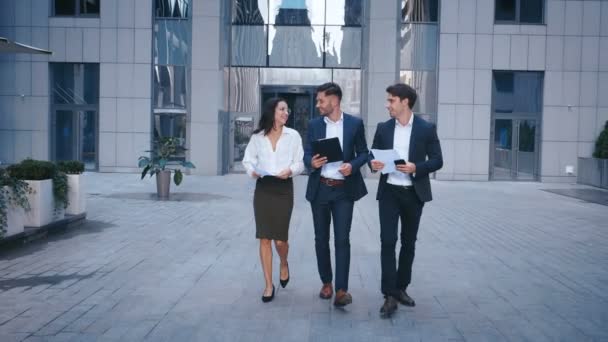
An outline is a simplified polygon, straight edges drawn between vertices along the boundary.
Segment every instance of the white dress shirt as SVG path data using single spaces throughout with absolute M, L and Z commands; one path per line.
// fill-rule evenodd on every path
M 341 113 L 340 118 L 336 123 L 327 117 L 329 116 L 324 116 L 324 120 L 326 124 L 326 138 L 338 137 L 340 145 L 343 151 L 343 113 Z M 337 162 L 327 163 L 322 167 L 321 176 L 327 178 L 343 180 L 344 177 L 339 171 L 340 166 L 343 164 L 343 161 L 335 161 Z
M 275 175 L 287 168 L 291 169 L 293 177 L 299 174 L 304 170 L 302 139 L 297 131 L 287 127 L 283 127 L 283 131 L 276 144 L 276 151 L 273 151 L 271 142 L 269 138 L 265 136 L 263 131 L 252 135 L 246 149 L 242 163 L 245 168 L 248 175 L 252 176 L 255 168 L 263 170 Z
M 413 112 L 407 125 L 403 125 L 397 120 L 395 120 L 395 128 L 393 140 L 393 149 L 395 149 L 402 160 L 408 161 L 409 155 L 409 148 L 414 115 Z M 402 186 L 411 186 L 412 182 L 409 174 L 398 171 L 390 173 L 387 182 L 390 184 Z

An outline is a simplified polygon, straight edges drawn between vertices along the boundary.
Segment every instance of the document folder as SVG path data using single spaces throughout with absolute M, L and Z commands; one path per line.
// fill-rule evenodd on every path
M 316 141 L 312 141 L 313 156 L 317 154 L 321 155 L 323 157 L 327 157 L 327 162 L 329 163 L 344 160 L 343 156 L 343 152 L 338 138 L 336 137 L 331 138 L 321 139 Z

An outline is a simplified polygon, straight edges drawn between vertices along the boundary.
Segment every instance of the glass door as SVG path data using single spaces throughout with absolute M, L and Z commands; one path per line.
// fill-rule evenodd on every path
M 98 148 L 97 139 L 97 120 L 98 116 L 96 110 L 79 110 L 61 109 L 54 112 L 53 129 L 54 140 L 53 149 L 53 156 L 55 161 L 70 160 L 78 160 L 84 163 L 86 170 L 97 170 L 97 165 Z
M 537 121 L 533 119 L 495 119 L 493 127 L 493 138 L 494 145 L 492 158 L 493 158 L 491 174 L 493 180 L 528 180 L 532 181 L 537 180 L 538 160 L 538 138 Z

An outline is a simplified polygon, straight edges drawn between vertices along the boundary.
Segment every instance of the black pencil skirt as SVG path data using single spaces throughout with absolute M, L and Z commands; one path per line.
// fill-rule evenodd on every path
M 254 211 L 256 226 L 256 238 L 261 239 L 267 239 L 284 241 L 288 241 L 289 224 L 293 208 L 294 195 L 292 177 L 284 180 L 274 177 L 267 176 L 257 180 L 254 195 Z

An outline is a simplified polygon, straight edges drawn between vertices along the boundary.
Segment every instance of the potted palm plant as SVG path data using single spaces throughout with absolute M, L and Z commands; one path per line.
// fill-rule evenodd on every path
M 155 141 L 155 149 L 148 151 L 152 156 L 139 156 L 139 167 L 143 169 L 141 175 L 142 180 L 148 173 L 151 177 L 156 175 L 157 191 L 158 198 L 167 199 L 170 193 L 171 174 L 173 173 L 173 180 L 176 186 L 180 185 L 183 179 L 183 173 L 181 168 L 195 168 L 194 164 L 185 160 L 181 160 L 181 157 L 187 149 L 180 144 L 181 139 L 173 137 L 164 137 Z

